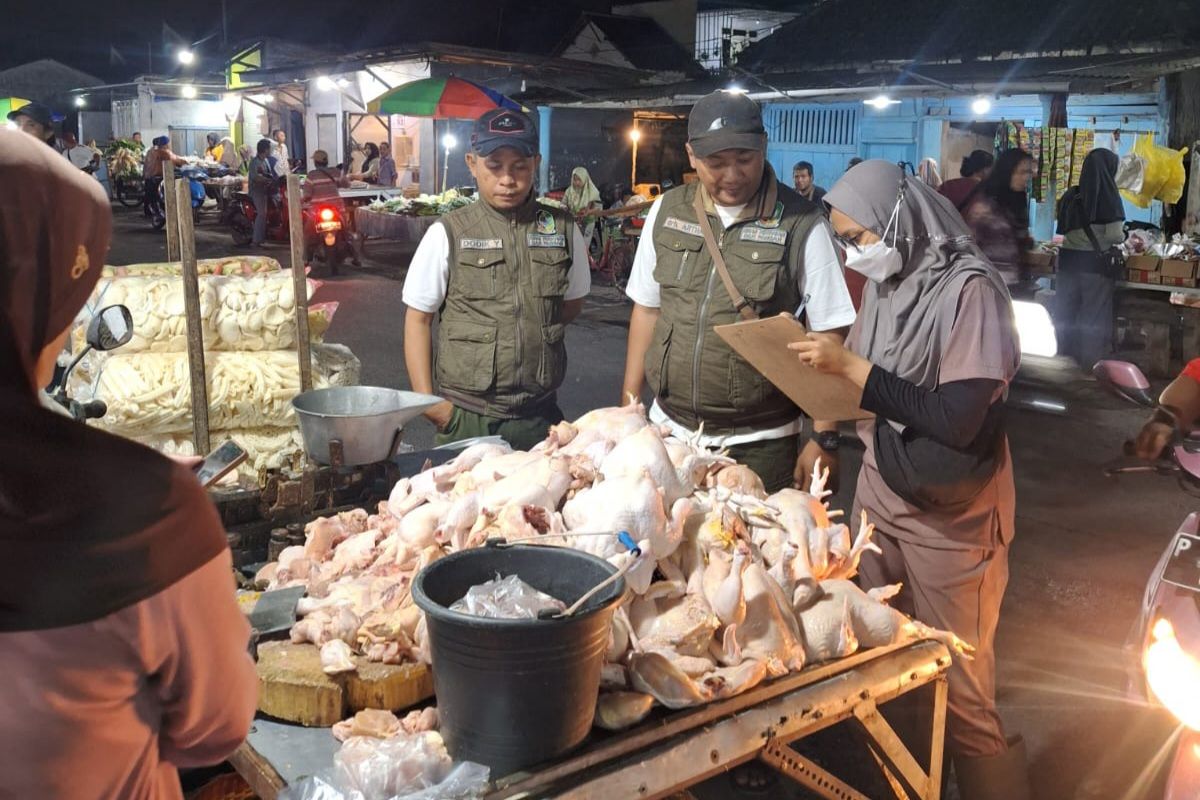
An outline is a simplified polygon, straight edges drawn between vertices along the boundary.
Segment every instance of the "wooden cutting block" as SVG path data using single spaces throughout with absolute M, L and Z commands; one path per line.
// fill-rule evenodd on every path
M 259 679 L 259 711 L 280 719 L 311 727 L 330 726 L 345 718 L 345 691 L 341 684 L 327 676 L 321 669 L 319 649 L 311 644 L 294 644 L 285 640 L 259 643 L 257 668 Z
M 328 727 L 367 707 L 397 711 L 433 696 L 432 674 L 424 664 L 388 665 L 370 662 L 360 656 L 354 656 L 359 668 L 357 672 L 328 676 L 321 669 L 319 649 L 311 644 L 295 644 L 284 641 L 272 641 L 258 645 L 259 711 L 273 717 L 311 727 Z

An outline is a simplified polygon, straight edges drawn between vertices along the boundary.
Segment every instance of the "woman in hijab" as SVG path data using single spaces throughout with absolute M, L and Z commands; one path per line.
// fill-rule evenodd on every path
M 585 242 L 591 242 L 596 220 L 595 217 L 586 218 L 582 216 L 589 211 L 602 209 L 603 205 L 599 191 L 592 181 L 586 168 L 581 166 L 575 168 L 572 173 L 571 182 L 564 194 L 564 203 L 576 218 L 580 226 Z
M 111 231 L 110 206 L 99 186 L 52 151 L 21 133 L 0 130 L 0 413 L 5 421 L 0 435 L 0 547 L 6 567 L 0 591 L 0 775 L 0 798 L 182 798 L 177 768 L 219 763 L 237 747 L 248 731 L 256 707 L 257 679 L 247 649 L 249 628 L 235 601 L 230 553 L 216 512 L 190 470 L 144 447 L 40 408 L 36 391 L 47 382 L 73 322 L 99 278 Z
M 1027 193 L 1033 170 L 1033 156 L 1019 149 L 1010 149 L 1001 154 L 990 173 L 971 193 L 964 204 L 963 216 L 981 250 L 1010 287 L 1020 282 L 1022 257 L 1032 246 L 1029 230 L 1029 199 Z
M 1108 149 L 1094 149 L 1084 158 L 1079 185 L 1067 189 L 1059 203 L 1057 232 L 1064 236 L 1057 266 L 1055 312 L 1059 352 L 1073 358 L 1085 371 L 1111 351 L 1113 317 L 1113 292 L 1116 276 L 1111 269 L 1107 251 L 1124 241 L 1124 208 L 1115 180 L 1119 157 Z
M 351 179 L 364 181 L 370 184 L 377 183 L 380 164 L 380 152 L 378 146 L 369 142 L 364 144 L 362 148 L 365 158 L 360 172 L 349 176 Z
M 790 346 L 803 362 L 824 372 L 844 376 L 863 389 L 862 407 L 876 416 L 858 424 L 865 451 L 854 502 L 877 526 L 881 554 L 867 554 L 860 567 L 860 582 L 867 588 L 903 583 L 896 606 L 927 624 L 955 632 L 976 649 L 973 661 L 956 658 L 950 672 L 947 738 L 963 800 L 1028 798 L 1023 745 L 1005 738 L 994 700 L 995 667 L 993 643 L 1008 572 L 1008 549 L 1015 527 L 1015 497 L 1012 470 L 1001 405 L 1019 362 L 1019 349 L 1009 296 L 1003 279 L 980 253 L 962 219 L 948 200 L 889 161 L 869 160 L 848 171 L 826 196 L 832 226 L 846 249 L 846 266 L 868 277 L 862 308 L 843 349 L 836 339 L 818 334 Z

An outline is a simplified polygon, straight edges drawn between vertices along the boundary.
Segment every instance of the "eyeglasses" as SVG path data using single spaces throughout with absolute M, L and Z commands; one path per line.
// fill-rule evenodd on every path
M 848 250 L 852 249 L 856 251 L 863 249 L 860 240 L 866 231 L 860 231 L 852 238 L 848 238 L 833 231 L 832 236 L 836 244 L 844 250 Z

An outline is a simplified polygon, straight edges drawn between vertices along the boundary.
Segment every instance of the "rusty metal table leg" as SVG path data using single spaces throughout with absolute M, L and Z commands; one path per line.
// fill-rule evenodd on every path
M 929 800 L 937 800 L 941 789 L 934 784 L 939 784 L 940 776 L 935 780 L 924 772 L 911 753 L 884 718 L 880 715 L 874 700 L 867 700 L 856 705 L 853 710 L 854 715 L 863 726 L 872 740 L 878 754 L 890 770 L 898 774 L 901 780 L 919 797 Z
M 758 758 L 787 777 L 799 783 L 811 791 L 828 800 L 869 800 L 869 798 L 778 740 L 772 738 L 763 748 Z

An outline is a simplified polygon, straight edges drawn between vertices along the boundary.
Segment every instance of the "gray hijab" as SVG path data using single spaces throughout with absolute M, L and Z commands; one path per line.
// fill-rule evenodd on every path
M 826 203 L 881 236 L 901 195 L 902 199 L 897 216 L 898 236 L 896 246 L 903 258 L 902 272 L 882 282 L 867 281 L 861 309 L 848 343 L 853 351 L 902 378 L 930 390 L 937 388 L 942 360 L 956 319 L 961 292 L 968 279 L 979 277 L 989 280 L 1004 297 L 1009 297 L 1005 283 L 977 247 L 966 224 L 951 202 L 921 181 L 906 175 L 895 163 L 869 159 L 848 170 L 824 197 Z M 1003 333 L 1015 336 L 1015 328 Z M 982 372 L 978 377 L 996 377 Z

